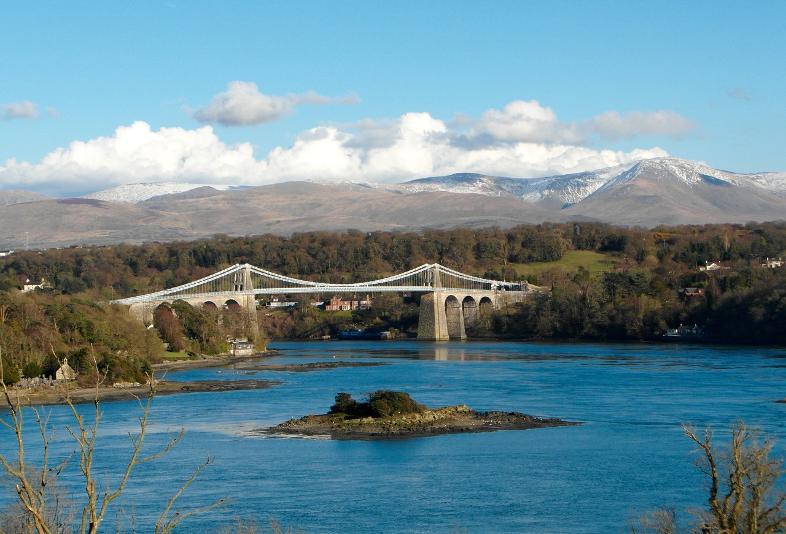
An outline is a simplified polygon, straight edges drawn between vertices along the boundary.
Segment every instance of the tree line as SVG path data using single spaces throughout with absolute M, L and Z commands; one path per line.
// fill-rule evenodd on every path
M 781 256 L 786 250 L 786 223 L 728 224 L 652 228 L 624 228 L 595 223 L 522 225 L 513 228 L 430 230 L 419 232 L 309 232 L 286 237 L 271 235 L 237 237 L 221 236 L 189 242 L 157 243 L 20 252 L 0 260 L 0 292 L 15 321 L 11 332 L 5 323 L 4 342 L 16 347 L 22 368 L 31 360 L 44 367 L 52 344 L 56 351 L 79 350 L 91 342 L 102 350 L 108 363 L 133 344 L 132 358 L 154 361 L 157 357 L 148 336 L 158 334 L 173 349 L 214 354 L 226 348 L 226 335 L 242 334 L 255 340 L 266 337 L 258 331 L 250 331 L 244 319 L 224 312 L 173 306 L 173 316 L 157 315 L 155 332 L 118 335 L 105 340 L 99 325 L 108 320 L 116 330 L 126 322 L 97 316 L 117 314 L 95 303 L 158 290 L 199 278 L 231 264 L 247 262 L 287 275 L 328 282 L 350 282 L 389 275 L 434 261 L 470 274 L 498 279 L 527 280 L 550 291 L 500 311 L 474 329 L 473 335 L 528 339 L 659 340 L 669 327 L 697 324 L 710 340 L 739 343 L 786 343 L 786 269 L 761 268 L 764 258 Z M 377 296 L 372 310 L 341 314 L 320 313 L 306 303 L 289 313 L 259 313 L 259 323 L 268 337 L 309 338 L 331 335 L 347 327 L 393 328 L 413 334 L 417 324 L 417 297 Z M 591 272 L 558 263 L 568 251 L 594 251 L 613 260 L 606 272 Z M 35 282 L 43 278 L 52 285 L 55 296 L 10 297 L 27 278 Z M 709 262 L 719 262 L 725 267 L 717 271 L 699 270 Z M 526 269 L 532 262 L 553 262 L 538 270 Z M 92 317 L 94 326 L 80 325 L 84 317 Z M 36 328 L 48 333 L 38 337 Z M 699 289 L 688 295 L 687 288 Z M 65 320 L 74 314 L 83 317 Z

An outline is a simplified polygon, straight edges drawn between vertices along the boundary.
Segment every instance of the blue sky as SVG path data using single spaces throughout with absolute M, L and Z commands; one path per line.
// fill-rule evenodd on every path
M 580 166 L 629 161 L 637 149 L 704 161 L 715 167 L 737 171 L 786 170 L 786 35 L 786 2 L 369 2 L 171 2 L 17 2 L 3 4 L 0 38 L 0 186 L 74 192 L 122 182 L 161 179 L 260 183 L 295 178 L 398 180 L 430 172 L 466 170 L 521 175 L 580 170 Z M 214 105 L 235 81 L 255 84 L 259 95 L 281 98 L 286 111 L 233 125 Z M 211 138 L 179 155 L 181 161 L 193 157 L 193 150 L 207 151 L 223 162 L 219 169 L 196 161 L 176 171 L 157 160 L 179 149 L 191 130 Z M 143 147 L 132 155 L 151 164 L 140 167 L 116 157 L 116 128 L 144 121 L 151 131 L 133 130 Z M 103 136 L 109 141 L 87 146 L 100 153 L 94 163 L 73 155 L 68 146 L 75 141 L 89 142 Z M 515 122 L 535 120 L 533 129 L 562 132 L 539 136 Z M 539 103 L 519 113 L 504 106 L 517 101 Z M 581 148 L 566 153 L 566 164 L 559 161 L 555 145 Z M 60 146 L 66 150 L 42 169 L 42 159 Z M 385 163 L 403 159 L 419 162 L 382 169 Z M 464 141 L 474 146 L 471 154 L 453 150 Z M 493 156 L 478 146 L 496 146 Z M 161 138 L 160 128 L 177 128 Z M 546 160 L 536 154 L 546 149 L 551 154 Z M 312 139 L 331 139 L 317 146 Z M 251 160 L 242 147 L 253 149 Z

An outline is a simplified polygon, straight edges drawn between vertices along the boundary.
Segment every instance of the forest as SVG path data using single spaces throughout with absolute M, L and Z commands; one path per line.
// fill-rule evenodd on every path
M 650 229 L 616 227 L 597 223 L 522 225 L 514 228 L 431 230 L 420 232 L 310 232 L 286 237 L 271 235 L 236 237 L 221 235 L 200 241 L 22 251 L 0 259 L 0 350 L 26 377 L 40 369 L 44 374 L 64 355 L 79 366 L 91 349 L 103 366 L 120 376 L 137 377 L 149 363 L 161 360 L 164 344 L 172 351 L 216 353 L 226 350 L 226 337 L 243 336 L 262 343 L 265 338 L 319 338 L 347 328 L 393 329 L 403 335 L 413 335 L 417 324 L 418 296 L 385 295 L 376 297 L 371 310 L 329 313 L 312 307 L 306 297 L 295 310 L 273 312 L 261 307 L 256 328 L 243 315 L 226 310 L 201 310 L 179 303 L 158 312 L 150 331 L 130 319 L 120 307 L 105 304 L 112 299 L 159 290 L 202 277 L 228 265 L 246 262 L 287 275 L 328 282 L 348 282 L 385 276 L 433 261 L 467 273 L 496 279 L 527 280 L 548 290 L 520 304 L 496 311 L 469 333 L 476 338 L 660 341 L 668 328 L 694 324 L 702 334 L 697 340 L 727 343 L 786 344 L 786 267 L 763 264 L 786 253 L 786 223 L 665 227 Z M 27 281 L 45 281 L 50 289 L 23 294 L 17 291 Z M 566 260 L 587 253 L 604 259 L 594 267 Z

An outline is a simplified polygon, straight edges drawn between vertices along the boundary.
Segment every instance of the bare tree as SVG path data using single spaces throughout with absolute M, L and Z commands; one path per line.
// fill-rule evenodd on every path
M 65 387 L 65 402 L 70 409 L 75 425 L 66 429 L 77 445 L 80 473 L 84 481 L 84 500 L 78 532 L 82 534 L 95 534 L 99 532 L 110 507 L 124 492 L 135 470 L 139 465 L 159 459 L 168 453 L 182 440 L 184 433 L 182 429 L 168 440 L 165 446 L 156 453 L 145 455 L 142 450 L 148 429 L 156 381 L 152 375 L 147 376 L 149 386 L 145 401 L 137 398 L 141 411 L 138 433 L 130 435 L 132 449 L 119 481 L 110 489 L 104 488 L 97 480 L 93 469 L 96 452 L 96 444 L 103 415 L 100 404 L 100 395 L 106 376 L 101 373 L 94 354 L 95 394 L 93 398 L 92 420 L 88 421 L 76 407 L 70 396 L 69 388 Z M 16 455 L 11 459 L 0 453 L 0 465 L 15 482 L 16 492 L 24 512 L 28 516 L 30 527 L 27 532 L 41 534 L 56 534 L 61 531 L 53 526 L 46 491 L 51 476 L 59 476 L 69 458 L 52 467 L 49 460 L 49 445 L 51 436 L 48 429 L 48 416 L 44 417 L 38 408 L 30 408 L 36 421 L 41 438 L 42 455 L 41 466 L 33 473 L 26 463 L 24 435 L 24 413 L 21 395 L 12 395 L 3 378 L 2 356 L 0 352 L 0 387 L 10 412 L 10 422 L 0 420 L 3 425 L 14 433 L 16 440 Z M 168 533 L 188 517 L 220 506 L 224 501 L 220 499 L 208 505 L 183 512 L 174 510 L 177 501 L 198 476 L 213 461 L 209 457 L 203 464 L 199 465 L 190 477 L 167 502 L 155 526 L 156 534 Z
M 713 432 L 707 428 L 700 437 L 692 427 L 685 425 L 683 429 L 687 437 L 697 446 L 698 457 L 697 465 L 707 478 L 708 484 L 707 508 L 694 512 L 697 521 L 690 531 L 703 534 L 772 534 L 786 531 L 786 494 L 778 489 L 777 484 L 784 472 L 782 460 L 770 458 L 773 444 L 769 439 L 761 439 L 756 431 L 751 430 L 741 421 L 732 426 L 731 438 L 728 448 L 720 450 L 713 443 Z M 678 532 L 676 513 L 668 510 L 659 510 L 642 519 L 632 531 L 642 533 L 673 534 Z

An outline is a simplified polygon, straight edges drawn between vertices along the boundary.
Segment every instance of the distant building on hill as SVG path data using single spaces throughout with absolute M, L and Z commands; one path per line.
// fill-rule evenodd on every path
M 689 287 L 685 288 L 679 290 L 680 295 L 685 299 L 691 299 L 689 298 L 704 296 L 704 288 Z
M 0 258 L 5 257 L 7 257 L 13 254 L 15 252 L 12 250 L 0 250 Z
M 771 269 L 780 268 L 786 265 L 786 261 L 779 257 L 778 259 L 772 258 L 766 258 L 765 262 L 760 265 L 764 268 L 769 268 Z
M 716 262 L 708 263 L 710 262 L 705 262 L 705 265 L 699 267 L 699 271 L 712 271 L 727 270 L 731 268 L 727 266 L 724 266 Z
M 26 279 L 24 286 L 23 284 L 22 292 L 28 292 L 33 291 L 37 289 L 44 289 L 50 287 L 44 278 L 42 278 L 40 284 L 35 284 L 31 283 L 30 279 Z
M 339 296 L 333 296 L 325 306 L 325 311 L 345 311 L 370 309 L 372 302 L 370 296 L 366 295 L 365 299 L 344 300 Z

